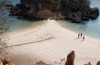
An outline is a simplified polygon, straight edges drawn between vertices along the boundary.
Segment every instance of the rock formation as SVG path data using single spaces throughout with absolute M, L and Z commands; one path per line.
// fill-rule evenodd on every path
M 100 65 L 100 61 L 99 62 L 98 60 L 97 65 Z
M 72 52 L 68 54 L 67 58 L 67 62 L 66 60 L 65 65 L 74 65 L 75 53 L 73 50 Z
M 7 58 L 3 59 L 0 59 L 0 65 L 15 65 L 14 60 L 11 58 Z
M 28 20 L 33 19 L 33 20 L 46 19 L 50 18 L 53 19 L 59 19 L 72 20 L 72 22 L 79 23 L 83 20 L 95 19 L 99 16 L 99 12 L 98 8 L 91 8 L 90 9 L 88 0 L 21 0 L 20 3 L 21 4 L 18 4 L 15 6 L 11 8 L 10 15 L 17 16 L 19 17 L 17 18 L 21 18 L 30 19 Z

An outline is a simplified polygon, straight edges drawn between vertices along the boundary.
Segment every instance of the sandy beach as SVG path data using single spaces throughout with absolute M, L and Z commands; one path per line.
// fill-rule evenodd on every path
M 34 28 L 32 27 L 27 28 L 27 29 L 6 33 L 7 37 L 6 39 L 5 39 L 8 46 L 8 48 L 6 48 L 5 52 L 8 52 L 10 56 L 12 56 L 14 58 L 15 62 L 16 65 L 36 65 L 36 62 L 42 61 L 46 63 L 46 64 L 53 65 L 64 65 L 66 60 L 67 54 L 71 52 L 71 51 L 75 51 L 75 65 L 83 65 L 89 62 L 90 61 L 92 65 L 96 65 L 97 61 L 100 61 L 100 40 L 98 39 L 86 36 L 85 35 L 85 39 L 83 42 L 82 39 L 83 38 L 77 39 L 78 35 L 79 34 L 75 32 L 62 27 L 57 21 L 53 20 L 44 20 L 42 25 L 41 23 L 41 25 Z

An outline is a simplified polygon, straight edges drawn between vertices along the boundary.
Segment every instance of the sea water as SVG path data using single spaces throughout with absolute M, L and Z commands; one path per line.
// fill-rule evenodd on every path
M 10 16 L 12 17 L 9 17 L 7 21 L 8 21 L 8 25 L 9 27 L 8 31 L 11 32 L 9 31 L 13 31 L 26 28 L 29 27 L 35 27 L 43 23 L 42 21 L 32 21 L 21 19 L 16 19 L 18 18 L 14 16 Z
M 18 17 L 9 17 L 8 20 L 9 31 L 14 31 L 15 30 L 22 29 L 29 26 L 30 24 L 31 26 L 31 22 L 26 20 L 18 19 L 16 18 Z

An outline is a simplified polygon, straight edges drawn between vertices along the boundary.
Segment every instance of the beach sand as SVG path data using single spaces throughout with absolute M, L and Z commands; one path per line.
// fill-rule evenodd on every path
M 8 52 L 10 56 L 12 56 L 14 58 L 15 62 L 16 65 L 36 65 L 36 62 L 42 61 L 46 63 L 46 64 L 53 65 L 64 65 L 66 60 L 67 55 L 72 51 L 75 51 L 75 65 L 83 65 L 89 62 L 90 61 L 92 65 L 96 65 L 97 61 L 99 61 L 100 59 L 100 40 L 98 39 L 86 36 L 85 35 L 85 39 L 83 42 L 82 39 L 83 38 L 77 39 L 78 35 L 79 34 L 75 32 L 62 27 L 57 21 L 53 20 L 44 20 L 44 23 L 39 26 L 35 28 L 30 27 L 30 28 L 22 30 L 11 32 L 7 33 L 6 36 L 7 34 L 6 42 L 8 46 L 8 48 L 6 48 L 5 52 Z

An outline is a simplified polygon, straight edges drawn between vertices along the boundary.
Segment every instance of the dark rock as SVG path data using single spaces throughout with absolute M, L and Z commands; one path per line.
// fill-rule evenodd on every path
M 11 58 L 7 58 L 3 59 L 0 59 L 0 65 L 15 65 L 14 60 Z
M 80 4 L 79 0 L 69 0 L 68 7 L 69 8 L 71 12 L 75 12 L 79 11 L 80 5 Z
M 42 19 L 47 19 L 53 16 L 54 14 L 48 9 L 44 9 L 37 12 L 37 17 L 40 17 Z
M 21 0 L 20 3 L 13 7 L 11 7 L 10 11 L 10 15 L 14 16 L 18 16 L 18 18 L 22 18 L 30 20 L 30 19 L 32 20 L 36 19 L 37 20 L 49 19 L 47 18 L 55 19 L 59 20 L 60 19 L 72 20 L 72 22 L 79 23 L 83 20 L 96 19 L 99 15 L 99 9 L 97 8 L 90 8 L 89 5 L 88 0 L 69 0 L 66 2 L 62 1 L 64 0 L 59 1 L 61 0 Z M 64 2 L 64 6 L 63 4 Z
M 65 65 L 74 65 L 75 53 L 73 50 L 72 52 L 68 54 L 67 58 L 67 62 L 66 60 Z
M 100 65 L 100 61 L 99 62 L 98 60 L 97 65 Z
M 85 21 L 89 21 L 89 17 L 81 17 L 81 19 Z
M 7 4 L 7 5 L 4 6 L 8 7 L 13 7 L 13 5 Z
M 81 17 L 75 13 L 72 14 L 68 17 L 73 21 L 71 22 L 80 23 L 81 21 Z
M 98 8 L 90 8 L 89 12 L 90 14 L 89 18 L 91 19 L 95 19 L 99 16 L 99 12 Z

